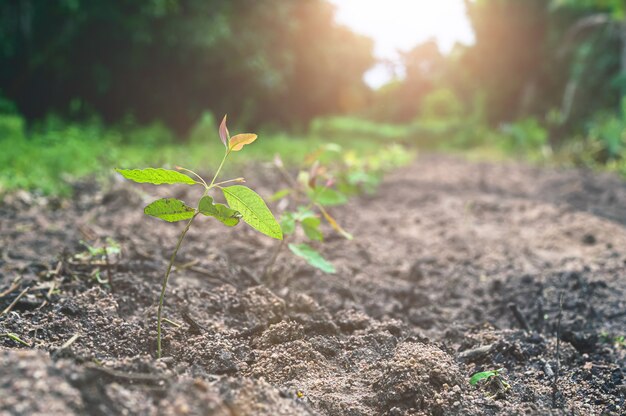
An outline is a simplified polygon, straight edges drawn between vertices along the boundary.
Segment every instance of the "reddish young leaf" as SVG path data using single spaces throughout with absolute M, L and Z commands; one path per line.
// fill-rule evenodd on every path
M 230 135 L 226 124 L 227 120 L 227 115 L 225 115 L 219 127 L 219 134 L 220 138 L 224 145 L 224 146 L 228 148 L 228 144 L 230 139 Z

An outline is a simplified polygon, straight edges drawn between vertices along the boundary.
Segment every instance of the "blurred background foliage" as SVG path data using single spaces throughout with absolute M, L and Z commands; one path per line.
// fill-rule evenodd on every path
M 402 74 L 377 90 L 364 84 L 363 74 L 375 64 L 372 41 L 335 22 L 333 5 L 324 0 L 9 0 L 0 5 L 0 190 L 37 188 L 47 193 L 68 192 L 70 179 L 105 171 L 112 166 L 183 163 L 200 167 L 218 151 L 218 143 L 206 144 L 216 133 L 216 118 L 227 112 L 236 124 L 230 130 L 254 129 L 265 137 L 249 157 L 268 161 L 276 151 L 297 162 L 320 143 L 332 141 L 373 152 L 392 143 L 436 149 L 475 151 L 615 169 L 626 174 L 626 1 L 617 0 L 464 0 L 476 41 L 471 45 L 458 45 L 446 55 L 430 40 L 401 53 Z
M 0 3 L 0 82 L 6 95 L 28 119 L 43 117 L 52 110 L 73 118 L 96 113 L 109 122 L 130 116 L 142 123 L 157 120 L 180 132 L 187 131 L 204 109 L 217 108 L 251 124 L 268 123 L 303 123 L 317 115 L 350 109 L 351 101 L 360 100 L 365 88 L 361 75 L 373 64 L 372 41 L 335 24 L 331 5 L 321 0 L 290 1 L 278 0 L 115 0 L 52 0 L 48 1 L 18 0 Z

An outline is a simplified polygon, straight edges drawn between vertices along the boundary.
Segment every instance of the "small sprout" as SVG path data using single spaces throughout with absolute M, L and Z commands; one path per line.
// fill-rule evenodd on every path
M 500 371 L 504 371 L 501 369 L 497 370 L 492 370 L 475 373 L 475 374 L 470 377 L 469 383 L 474 386 L 480 381 L 492 377 L 498 376 Z
M 499 374 L 506 370 L 502 369 L 490 370 L 476 373 L 470 377 L 469 383 L 476 387 L 481 380 L 485 380 L 487 382 L 483 385 L 490 393 L 487 397 L 491 399 L 502 398 L 512 387 Z
M 299 227 L 307 238 L 312 241 L 322 242 L 324 237 L 320 228 L 322 219 L 326 220 L 334 229 L 347 239 L 352 239 L 351 235 L 344 231 L 324 207 L 345 204 L 348 198 L 332 186 L 336 183 L 334 179 L 329 173 L 329 169 L 320 163 L 319 158 L 327 149 L 323 147 L 306 158 L 311 165 L 308 170 L 301 170 L 295 180 L 285 168 L 282 160 L 277 154 L 274 158 L 274 164 L 286 180 L 288 187 L 277 191 L 270 199 L 274 201 L 283 199 L 289 196 L 289 200 L 296 202 L 295 210 L 288 210 L 282 214 L 280 223 L 283 233 L 289 235 L 294 234 Z M 306 260 L 310 265 L 319 269 L 326 273 L 335 273 L 335 267 L 318 252 L 307 244 L 288 244 L 289 248 L 293 254 Z M 270 270 L 282 245 L 281 244 L 265 270 Z
M 110 255 L 117 255 L 121 253 L 121 248 L 120 244 L 111 238 L 106 238 L 106 244 L 100 247 L 96 247 L 91 245 L 84 241 L 78 241 L 88 250 L 73 256 L 78 260 L 86 261 L 94 259 L 98 259 L 104 260 Z
M 227 118 L 225 115 L 219 127 L 219 136 L 226 149 L 224 156 L 212 179 L 209 183 L 196 173 L 183 167 L 176 167 L 177 170 L 157 169 L 116 169 L 116 171 L 126 178 L 139 183 L 202 185 L 204 190 L 195 207 L 175 198 L 162 198 L 151 203 L 143 209 L 145 214 L 168 222 L 188 221 L 186 226 L 180 234 L 163 279 L 157 312 L 157 358 L 161 358 L 162 352 L 161 337 L 162 313 L 165 294 L 171 270 L 183 240 L 197 215 L 211 216 L 226 226 L 234 227 L 242 220 L 256 230 L 272 238 L 282 240 L 283 234 L 280 226 L 261 197 L 251 189 L 241 185 L 221 186 L 228 183 L 242 183 L 246 180 L 241 177 L 220 182 L 216 181 L 229 155 L 233 152 L 238 152 L 246 145 L 253 143 L 257 138 L 257 134 L 239 134 L 231 138 L 226 123 Z M 228 205 L 216 203 L 208 193 L 217 188 L 221 191 Z

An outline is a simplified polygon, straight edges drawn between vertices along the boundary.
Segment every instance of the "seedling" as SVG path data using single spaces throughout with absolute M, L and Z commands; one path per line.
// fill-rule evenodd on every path
M 492 394 L 487 397 L 494 399 L 505 394 L 506 392 L 510 390 L 511 386 L 501 377 L 500 373 L 504 371 L 504 369 L 499 369 L 495 370 L 490 370 L 476 373 L 470 377 L 469 383 L 473 386 L 475 386 L 482 380 L 486 380 L 485 386 L 490 390 Z
M 329 207 L 345 204 L 350 196 L 365 193 L 372 194 L 380 184 L 384 172 L 407 163 L 411 160 L 411 153 L 397 145 L 381 148 L 373 155 L 358 154 L 354 151 L 345 151 L 338 144 L 326 143 L 307 156 L 304 161 L 310 168 L 299 172 L 295 179 L 285 168 L 279 156 L 273 161 L 289 186 L 273 194 L 272 200 L 288 199 L 288 203 L 292 208 L 282 213 L 280 223 L 285 235 L 294 235 L 299 227 L 309 241 L 323 242 L 324 236 L 320 229 L 321 221 L 325 220 L 337 232 L 345 238 L 351 240 L 352 236 L 329 213 Z M 307 243 L 296 244 L 290 243 L 288 247 L 292 253 L 306 260 L 310 265 L 319 269 L 326 273 L 335 273 L 335 267 Z M 266 268 L 265 276 L 270 270 L 284 244 L 280 244 Z
M 491 378 L 492 377 L 496 377 L 498 376 L 500 371 L 504 371 L 501 369 L 497 370 L 490 370 L 476 373 L 472 375 L 469 381 L 470 385 L 475 386 L 477 385 L 479 381 Z
M 283 175 L 290 187 L 278 191 L 272 196 L 272 200 L 279 200 L 289 196 L 297 205 L 294 210 L 285 211 L 281 216 L 281 227 L 285 235 L 293 235 L 299 226 L 308 240 L 322 242 L 324 238 L 320 228 L 322 217 L 338 232 L 347 239 L 353 239 L 352 235 L 345 231 L 330 214 L 326 207 L 344 204 L 348 201 L 346 196 L 332 187 L 333 181 L 323 166 L 316 160 L 308 171 L 300 171 L 296 179 L 292 178 L 285 168 L 280 157 L 276 156 L 274 162 L 276 166 Z M 288 247 L 293 254 L 304 259 L 312 266 L 326 273 L 335 273 L 335 267 L 318 252 L 306 243 L 297 244 L 289 243 Z M 282 243 L 277 250 L 266 270 L 270 269 L 276 259 L 278 253 L 282 247 Z M 319 181 L 324 185 L 318 185 Z
M 191 170 L 180 167 L 175 170 L 149 168 L 145 169 L 115 169 L 125 178 L 138 183 L 201 185 L 204 190 L 195 208 L 176 198 L 162 198 L 151 203 L 144 208 L 144 213 L 168 222 L 187 221 L 186 225 L 180 234 L 163 279 L 157 313 L 157 359 L 162 356 L 161 328 L 163 319 L 162 312 L 167 285 L 173 264 L 183 241 L 197 215 L 211 216 L 226 226 L 234 227 L 242 220 L 254 229 L 272 238 L 282 240 L 283 234 L 280 226 L 261 197 L 251 189 L 242 185 L 223 186 L 230 183 L 241 183 L 246 180 L 239 178 L 216 182 L 225 163 L 231 153 L 241 151 L 244 146 L 253 143 L 258 135 L 249 133 L 230 136 L 224 116 L 219 128 L 219 136 L 225 147 L 225 154 L 212 179 L 208 182 Z M 217 203 L 209 193 L 216 188 L 221 191 L 228 205 Z
M 105 280 L 100 277 L 100 268 L 96 268 L 91 275 L 99 284 L 108 285 L 113 292 L 113 288 L 112 276 L 110 260 L 110 256 L 121 254 L 121 247 L 116 241 L 110 238 L 106 238 L 106 244 L 102 247 L 95 247 L 83 241 L 79 242 L 88 250 L 73 256 L 76 260 L 94 265 L 102 266 L 106 267 L 107 279 Z

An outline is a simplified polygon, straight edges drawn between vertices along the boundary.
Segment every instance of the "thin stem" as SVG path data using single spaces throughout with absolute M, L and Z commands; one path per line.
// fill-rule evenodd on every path
M 157 315 L 157 358 L 161 358 L 161 334 L 162 316 L 162 312 L 164 301 L 165 294 L 171 270 L 177 254 L 181 246 L 182 242 L 192 223 L 195 218 L 198 214 L 196 213 L 188 222 L 184 229 L 181 233 L 174 251 L 171 256 L 169 264 L 163 280 L 161 293 L 160 295 L 158 308 Z
M 232 182 L 237 182 L 241 183 L 245 182 L 245 179 L 242 177 L 238 177 L 240 178 L 237 178 L 229 180 L 219 182 L 212 185 L 214 187 L 218 187 L 221 185 Z
M 166 318 L 162 318 L 163 322 L 169 323 L 171 325 L 176 326 L 174 327 L 179 328 L 183 325 Z
M 269 277 L 270 274 L 279 254 L 284 246 L 287 238 L 285 235 L 284 237 L 280 242 L 280 243 L 275 250 L 270 260 L 266 265 L 263 272 L 262 277 L 265 278 Z
M 213 187 L 218 176 L 226 160 L 230 153 L 230 150 L 227 150 L 215 174 L 212 180 L 207 189 L 209 189 Z
M 175 167 L 179 170 L 185 171 L 190 173 L 197 177 L 205 187 L 206 189 L 208 186 L 204 179 L 199 175 L 193 171 L 189 169 L 184 168 L 179 166 Z

